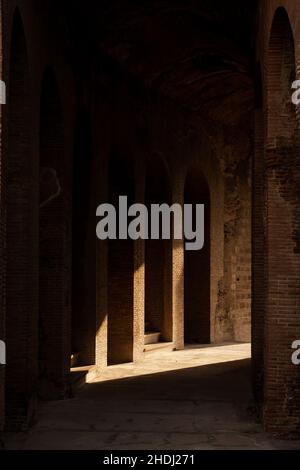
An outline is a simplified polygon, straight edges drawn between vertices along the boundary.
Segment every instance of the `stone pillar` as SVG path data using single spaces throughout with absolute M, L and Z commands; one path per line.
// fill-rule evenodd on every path
M 252 372 L 254 395 L 257 401 L 261 404 L 263 399 L 264 352 L 264 327 L 265 305 L 265 246 L 264 233 L 265 219 L 264 215 L 265 211 L 264 198 L 264 121 L 262 109 L 257 109 L 255 115 L 255 152 L 252 171 L 253 175 L 252 212 Z
M 178 350 L 184 349 L 184 239 L 180 240 L 173 240 L 172 257 L 172 301 L 173 323 L 173 338 L 174 348 Z M 179 203 L 183 209 L 184 202 L 184 182 L 182 178 L 177 177 L 173 182 L 172 195 L 172 203 Z
M 211 343 L 216 343 L 223 340 L 223 333 L 220 328 L 220 323 L 219 318 L 224 316 L 224 178 L 220 171 L 220 174 L 209 180 L 211 204 L 210 226 L 210 241 L 211 245 L 210 252 L 210 286 L 211 284 L 210 293 L 210 327 L 211 325 L 210 337 Z
M 144 349 L 145 327 L 145 240 L 138 240 L 134 242 L 134 274 L 133 283 L 134 297 L 133 304 L 134 302 L 133 315 L 134 315 L 133 322 L 133 362 L 138 361 L 142 357 Z M 137 154 L 135 166 L 135 201 L 144 204 L 145 200 L 145 170 L 143 161 L 142 161 Z
M 107 274 L 108 260 L 108 245 L 107 241 L 101 241 L 97 239 L 96 244 L 96 318 L 95 357 L 96 373 L 107 366 L 108 346 L 108 301 L 107 294 L 108 278 Z M 105 106 L 105 102 L 98 103 L 98 115 L 95 115 L 93 125 L 93 139 L 95 143 L 95 148 L 99 151 L 94 155 L 95 174 L 98 175 L 98 181 L 96 193 L 96 206 L 108 202 L 108 163 L 110 144 L 109 121 L 106 117 L 110 115 L 108 110 Z M 100 136 L 98 130 L 100 127 L 103 131 Z M 95 238 L 96 236 L 96 221 L 95 223 Z

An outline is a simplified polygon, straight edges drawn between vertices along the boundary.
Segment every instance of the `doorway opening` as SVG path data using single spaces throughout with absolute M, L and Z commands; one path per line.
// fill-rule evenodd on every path
M 147 239 L 145 245 L 145 345 L 154 344 L 160 342 L 172 342 L 172 268 L 172 240 L 164 240 L 161 236 L 159 240 Z M 150 214 L 151 204 L 166 204 L 170 205 L 171 199 L 171 192 L 168 177 L 167 170 L 163 161 L 158 155 L 153 155 L 147 166 L 145 199 L 148 210 Z
M 133 337 L 134 297 L 133 293 L 134 285 L 134 241 L 129 238 L 124 240 L 120 239 L 108 241 L 108 339 L 108 365 L 118 364 L 132 362 L 133 358 Z M 134 198 L 134 188 L 133 165 L 131 161 L 117 154 L 113 154 L 109 163 L 109 201 L 114 207 L 118 206 L 119 196 L 127 196 L 129 205 L 133 204 Z
M 185 186 L 185 204 L 192 204 L 195 211 L 195 204 L 205 204 L 205 240 L 203 249 L 196 251 L 189 251 L 185 250 L 184 261 L 184 337 L 186 344 L 190 343 L 206 344 L 210 343 L 211 336 L 210 329 L 211 320 L 210 319 L 210 274 L 211 270 L 210 265 L 210 193 L 208 184 L 202 172 L 197 168 L 192 168 L 187 174 Z M 193 221 L 196 219 L 194 214 Z
M 72 203 L 73 207 L 72 230 L 73 235 L 72 252 L 72 366 L 86 366 L 95 363 L 96 307 L 96 267 L 95 256 L 96 248 L 94 219 L 95 197 L 92 162 L 92 132 L 89 113 L 83 109 L 79 109 L 75 126 L 73 175 L 73 194 Z

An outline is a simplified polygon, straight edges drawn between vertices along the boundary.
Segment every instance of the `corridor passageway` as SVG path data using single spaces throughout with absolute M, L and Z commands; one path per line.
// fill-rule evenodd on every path
M 6 86 L 6 103 L 0 106 L 0 342 L 5 346 L 6 360 L 0 366 L 0 448 L 3 431 L 7 448 L 95 448 L 269 448 L 275 445 L 269 438 L 300 439 L 300 367 L 291 357 L 300 338 L 300 107 L 292 98 L 300 79 L 300 1 L 290 0 L 91 0 L 88 4 L 79 0 L 0 0 L 0 79 Z M 89 368 L 87 383 L 75 388 L 72 367 Z M 137 207 L 159 216 L 151 219 L 147 239 Z M 186 204 L 190 207 L 183 228 L 173 223 Z M 112 222 L 106 225 L 106 214 L 99 215 L 98 208 L 109 206 Z M 167 230 L 158 231 L 159 219 L 166 220 Z M 99 224 L 106 229 L 103 237 L 97 235 Z

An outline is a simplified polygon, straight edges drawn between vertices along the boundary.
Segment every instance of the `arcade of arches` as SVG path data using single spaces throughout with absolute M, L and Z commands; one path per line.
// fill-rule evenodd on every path
M 299 112 L 291 100 L 293 80 L 299 79 L 300 2 L 293 0 L 221 0 L 133 2 L 121 0 L 83 2 L 58 0 L 1 0 L 0 49 L 0 78 L 7 84 L 7 104 L 1 107 L 0 144 L 0 338 L 7 346 L 7 366 L 0 366 L 0 429 L 28 429 L 42 401 L 67 399 L 77 393 L 71 384 L 70 366 L 87 367 L 91 376 L 100 377 L 109 367 L 129 363 L 140 365 L 149 351 L 188 351 L 195 345 L 252 343 L 251 367 L 248 371 L 259 419 L 266 431 L 287 437 L 300 434 L 300 369 L 291 362 L 293 340 L 300 340 L 300 185 Z M 114 240 L 107 242 L 96 240 L 96 207 L 103 202 L 115 203 L 120 195 L 127 195 L 131 203 L 205 204 L 205 245 L 203 251 L 185 251 L 183 240 Z

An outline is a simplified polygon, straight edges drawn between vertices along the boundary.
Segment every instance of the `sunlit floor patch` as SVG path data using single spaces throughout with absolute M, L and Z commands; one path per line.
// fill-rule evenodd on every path
M 161 349 L 150 351 L 146 353 L 143 360 L 135 364 L 132 363 L 112 366 L 102 371 L 96 378 L 92 371 L 87 377 L 87 383 L 93 383 L 130 377 L 135 377 L 150 374 L 172 371 L 189 368 L 240 360 L 249 359 L 251 356 L 251 343 L 236 343 L 234 344 L 210 345 L 190 345 L 186 346 L 185 350 L 179 351 L 173 351 Z

